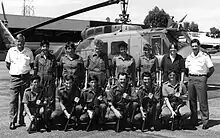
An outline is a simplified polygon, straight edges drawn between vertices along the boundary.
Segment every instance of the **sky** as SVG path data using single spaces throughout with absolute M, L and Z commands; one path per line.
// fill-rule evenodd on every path
M 153 9 L 156 6 L 162 9 L 171 16 L 174 16 L 174 20 L 177 21 L 184 17 L 187 13 L 187 16 L 184 21 L 192 22 L 193 21 L 199 25 L 199 30 L 207 32 L 210 31 L 210 28 L 213 27 L 220 29 L 220 15 L 218 1 L 216 0 L 129 0 L 128 8 L 127 11 L 129 15 L 130 13 L 130 18 L 132 23 L 142 24 L 145 18 L 149 11 Z M 25 0 L 28 1 L 32 1 L 32 5 L 34 6 L 34 10 L 35 16 L 51 17 L 56 17 L 79 9 L 106 1 L 107 0 Z M 112 22 L 118 17 L 121 12 L 121 8 L 120 4 L 116 4 L 105 7 L 91 11 L 89 11 L 69 18 L 71 19 L 92 20 L 105 21 L 108 16 Z M 22 14 L 23 0 L 2 0 L 4 4 L 6 14 L 13 14 L 20 15 Z M 1 9 L 0 13 L 2 13 Z

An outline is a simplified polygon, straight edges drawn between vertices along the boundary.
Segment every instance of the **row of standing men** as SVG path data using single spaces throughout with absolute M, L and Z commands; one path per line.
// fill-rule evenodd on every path
M 115 56 L 109 60 L 108 56 L 101 50 L 103 43 L 101 40 L 96 40 L 94 54 L 88 56 L 85 64 L 81 57 L 75 53 L 75 44 L 70 42 L 65 45 L 66 53 L 58 63 L 54 56 L 49 53 L 49 41 L 42 41 L 40 45 L 42 52 L 34 58 L 29 48 L 24 47 L 25 39 L 23 35 L 19 34 L 16 38 L 16 47 L 14 47 L 9 50 L 5 60 L 11 76 L 11 84 L 10 88 L 12 97 L 10 104 L 10 129 L 16 129 L 15 123 L 17 122 L 17 116 L 19 116 L 19 124 L 24 126 L 23 107 L 23 103 L 18 113 L 18 96 L 23 97 L 24 91 L 29 85 L 30 81 L 30 75 L 29 73 L 32 67 L 34 70 L 34 74 L 38 74 L 40 77 L 40 83 L 45 89 L 44 97 L 53 101 L 51 105 L 52 110 L 55 110 L 55 92 L 57 79 L 62 77 L 62 82 L 66 76 L 73 76 L 77 87 L 83 87 L 82 84 L 87 84 L 88 80 L 83 78 L 90 78 L 95 75 L 100 86 L 109 86 L 110 82 L 106 83 L 107 78 L 114 76 L 120 76 L 119 73 L 125 73 L 132 87 L 136 86 L 136 69 L 137 71 L 138 84 L 140 85 L 140 77 L 143 72 L 150 72 L 152 81 L 160 86 L 161 84 L 159 70 L 163 71 L 163 81 L 165 82 L 169 80 L 169 75 L 172 71 L 177 76 L 177 80 L 180 81 L 180 86 L 178 91 L 183 92 L 183 79 L 186 68 L 188 69 L 190 79 L 189 82 L 189 92 L 192 91 L 189 95 L 190 104 L 190 108 L 192 113 L 191 118 L 196 125 L 197 121 L 197 114 L 196 97 L 198 94 L 200 105 L 202 114 L 205 128 L 207 127 L 208 119 L 208 110 L 206 86 L 207 78 L 211 76 L 214 71 L 213 65 L 208 55 L 199 50 L 199 41 L 192 41 L 190 45 L 197 44 L 192 48 L 196 50 L 187 58 L 185 63 L 181 56 L 177 54 L 177 45 L 174 44 L 169 47 L 170 53 L 164 56 L 161 63 L 161 67 L 159 68 L 159 63 L 157 58 L 153 54 L 151 45 L 145 45 L 143 50 L 145 55 L 140 56 L 138 63 L 136 65 L 134 58 L 127 53 L 128 48 L 126 43 L 119 44 L 120 54 Z M 202 84 L 196 84 L 194 83 L 197 79 L 202 80 Z M 170 109 L 172 116 L 175 115 L 174 111 L 167 105 L 168 109 Z M 171 88 L 176 85 L 170 85 L 169 82 L 167 87 Z M 194 70 L 196 66 L 202 66 L 198 69 Z M 172 93 L 169 89 L 168 94 Z M 124 97 L 129 96 L 125 94 Z M 66 109 L 65 107 L 62 111 Z

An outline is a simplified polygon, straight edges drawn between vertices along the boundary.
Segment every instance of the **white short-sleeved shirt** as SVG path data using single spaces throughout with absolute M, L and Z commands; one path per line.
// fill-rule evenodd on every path
M 34 63 L 34 59 L 33 54 L 31 50 L 29 48 L 25 47 L 23 51 L 20 52 L 17 48 L 18 47 L 13 47 L 9 49 L 7 54 L 6 57 L 5 62 L 6 62 L 10 63 L 10 67 L 9 74 L 12 75 L 18 75 L 25 74 L 31 71 L 30 63 Z
M 213 67 L 214 66 L 209 55 L 201 51 L 200 51 L 196 57 L 193 52 L 187 57 L 185 63 L 185 67 L 189 69 L 189 74 L 198 74 L 196 75 L 201 74 L 199 75 L 203 74 L 207 74 L 209 72 L 209 68 Z

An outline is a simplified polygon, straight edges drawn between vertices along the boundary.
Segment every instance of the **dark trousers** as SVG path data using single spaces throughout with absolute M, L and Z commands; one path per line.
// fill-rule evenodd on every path
M 146 112 L 148 110 L 147 116 L 148 124 L 153 125 L 159 125 L 159 116 L 161 112 L 161 105 L 158 101 L 158 103 L 156 103 L 149 107 L 151 109 L 145 109 Z M 137 121 L 141 121 L 143 118 L 142 119 L 142 115 L 141 113 L 137 113 L 134 118 L 136 122 Z
M 138 106 L 138 103 L 136 102 L 130 102 L 126 104 L 123 106 L 119 106 L 115 108 L 120 112 L 123 117 L 123 120 L 130 119 L 130 122 L 132 122 L 134 118 L 134 114 Z M 108 120 L 112 120 L 116 119 L 116 116 L 112 110 L 107 110 L 107 112 L 105 116 L 106 119 Z
M 16 123 L 17 122 L 17 118 L 19 115 L 19 124 L 23 124 L 24 122 L 24 115 L 23 117 L 24 106 L 22 102 L 24 91 L 28 86 L 29 88 L 30 76 L 29 74 L 26 75 L 21 77 L 11 76 L 10 81 L 11 82 L 10 87 L 10 98 L 11 96 L 9 107 L 9 116 L 10 122 Z M 19 95 L 20 97 L 20 102 L 19 99 Z
M 197 95 L 198 97 L 199 103 L 201 115 L 202 120 L 204 125 L 206 125 L 208 123 L 209 117 L 208 99 L 207 92 L 207 77 L 205 76 L 198 76 L 200 77 L 194 76 L 189 76 L 189 82 L 188 87 L 189 95 L 189 99 L 191 114 L 191 119 L 193 124 L 197 124 L 198 119 L 197 108 Z
M 40 78 L 41 76 L 41 81 L 40 83 L 42 87 L 43 85 L 44 91 L 44 97 L 50 100 L 47 102 L 50 102 L 50 108 L 54 110 L 55 108 L 55 92 L 56 88 L 55 83 L 55 77 L 54 77 L 51 75 L 45 75 L 39 74 Z
M 51 115 L 51 119 L 52 119 L 54 124 L 62 124 L 62 125 L 66 124 L 66 121 L 67 119 L 63 110 L 58 108 L 59 109 L 54 110 Z M 82 106 L 81 105 L 77 105 L 75 108 L 75 112 L 71 115 L 74 116 L 78 119 L 81 114 L 82 110 Z M 69 114 L 71 114 L 71 110 L 73 109 L 69 109 L 67 110 Z

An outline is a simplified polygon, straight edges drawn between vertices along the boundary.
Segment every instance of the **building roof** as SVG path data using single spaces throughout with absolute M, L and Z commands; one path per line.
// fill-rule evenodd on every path
M 90 25 L 90 21 L 83 20 L 69 19 L 64 19 L 59 21 L 43 26 L 44 27 L 40 27 L 37 29 L 54 30 L 60 30 L 77 31 L 81 31 L 85 28 Z M 6 15 L 8 22 L 8 27 L 11 28 L 23 28 L 21 29 L 27 28 L 32 26 L 43 22 L 49 20 L 53 18 L 45 17 L 27 16 L 16 15 L 6 14 Z M 0 15 L 1 19 L 3 19 L 3 15 L 1 13 Z

